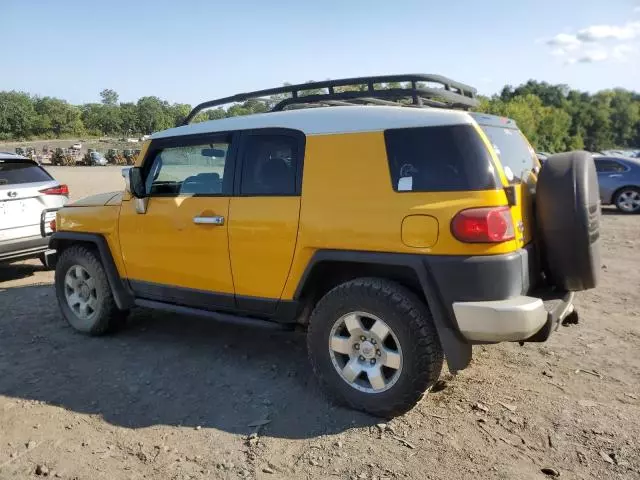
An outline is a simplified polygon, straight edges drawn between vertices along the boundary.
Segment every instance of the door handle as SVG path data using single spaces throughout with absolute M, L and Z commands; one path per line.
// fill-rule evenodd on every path
M 197 216 L 192 219 L 195 224 L 200 224 L 215 225 L 219 226 L 224 225 L 224 216 Z

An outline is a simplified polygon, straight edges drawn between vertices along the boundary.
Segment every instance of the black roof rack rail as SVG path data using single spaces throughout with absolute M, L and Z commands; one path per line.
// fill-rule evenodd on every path
M 182 124 L 187 126 L 198 113 L 205 109 L 230 103 L 244 102 L 251 99 L 260 99 L 267 96 L 287 94 L 291 96 L 276 103 L 269 111 L 281 111 L 288 107 L 358 105 L 366 104 L 423 107 L 469 109 L 478 106 L 477 92 L 475 88 L 439 75 L 423 74 L 399 74 L 348 78 L 291 85 L 239 94 L 201 103 L 193 108 Z M 398 88 L 375 88 L 379 85 L 390 83 L 409 84 Z M 340 87 L 359 86 L 362 90 L 341 91 Z M 326 91 L 322 93 L 305 94 L 305 92 L 320 89 Z M 440 85 L 440 87 L 428 86 L 423 83 Z

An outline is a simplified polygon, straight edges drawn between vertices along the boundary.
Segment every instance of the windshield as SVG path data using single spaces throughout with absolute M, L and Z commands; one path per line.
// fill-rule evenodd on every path
M 522 134 L 519 130 L 495 126 L 480 125 L 492 144 L 495 151 L 499 158 L 505 172 L 505 174 L 510 183 L 516 183 L 522 181 L 530 171 L 534 169 L 536 165 L 534 153 Z

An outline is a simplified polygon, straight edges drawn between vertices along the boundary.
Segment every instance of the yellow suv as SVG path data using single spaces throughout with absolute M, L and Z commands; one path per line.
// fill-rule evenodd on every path
M 393 416 L 410 409 L 437 380 L 445 357 L 452 372 L 467 368 L 474 343 L 543 341 L 573 310 L 573 292 L 595 287 L 599 270 L 599 202 L 595 168 L 590 154 L 577 152 L 553 156 L 540 168 L 536 155 L 512 120 L 468 111 L 477 105 L 475 89 L 438 75 L 398 75 L 326 81 L 259 91 L 207 102 L 196 107 L 182 126 L 157 133 L 146 142 L 136 166 L 125 170 L 126 191 L 91 196 L 59 210 L 49 246 L 57 251 L 55 285 L 59 305 L 66 320 L 77 330 L 98 336 L 121 325 L 133 305 L 201 316 L 223 321 L 277 327 L 307 326 L 310 362 L 322 384 L 338 401 L 380 416 Z M 190 123 L 205 108 L 278 94 L 280 100 L 269 113 Z

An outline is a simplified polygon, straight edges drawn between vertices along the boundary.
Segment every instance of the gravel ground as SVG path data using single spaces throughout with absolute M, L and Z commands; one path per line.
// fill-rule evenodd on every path
M 118 335 L 91 339 L 71 331 L 60 316 L 52 289 L 53 274 L 31 261 L 0 267 L 0 479 L 48 477 L 70 479 L 230 479 L 234 478 L 447 479 L 541 479 L 558 472 L 563 479 L 640 479 L 640 263 L 639 216 L 622 216 L 605 209 L 602 227 L 604 252 L 603 281 L 598 289 L 578 295 L 579 324 L 563 327 L 545 344 L 476 346 L 472 366 L 454 377 L 444 372 L 441 383 L 413 411 L 384 425 L 380 420 L 331 405 L 321 394 L 307 362 L 303 335 L 218 325 L 202 319 L 140 310 L 133 312 L 129 327 Z M 121 188 L 120 168 L 64 168 L 50 169 L 59 180 L 69 184 L 73 197 Z

